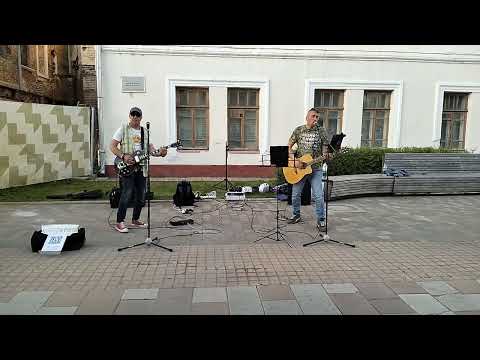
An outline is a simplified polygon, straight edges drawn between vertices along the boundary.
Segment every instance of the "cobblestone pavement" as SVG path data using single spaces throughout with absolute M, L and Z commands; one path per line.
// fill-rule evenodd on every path
M 115 213 L 105 202 L 76 202 L 17 204 L 0 204 L 0 314 L 293 314 L 480 314 L 480 195 L 464 196 L 388 197 L 373 197 L 336 201 L 329 204 L 328 234 L 335 240 L 355 244 L 355 248 L 333 243 L 319 243 L 306 247 L 301 246 L 316 237 L 315 222 L 311 206 L 302 207 L 303 222 L 287 226 L 283 219 L 291 213 L 284 202 L 280 203 L 280 227 L 287 241 L 274 241 L 275 237 L 258 240 L 269 229 L 275 229 L 276 202 L 272 200 L 249 200 L 244 204 L 230 204 L 220 201 L 207 201 L 199 203 L 191 217 L 195 224 L 176 228 L 166 228 L 172 216 L 186 217 L 171 207 L 171 202 L 153 202 L 151 208 L 151 237 L 161 237 L 159 244 L 173 248 L 173 253 L 153 246 L 142 246 L 118 252 L 117 248 L 144 241 L 147 235 L 144 229 L 133 229 L 127 234 L 119 234 L 110 227 L 108 220 L 113 224 Z M 86 245 L 80 250 L 49 256 L 32 253 L 28 243 L 33 232 L 48 223 L 76 223 L 86 228 Z

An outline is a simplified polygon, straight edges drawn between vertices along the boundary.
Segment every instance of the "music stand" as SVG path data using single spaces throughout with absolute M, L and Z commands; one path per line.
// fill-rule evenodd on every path
M 325 241 L 329 241 L 352 247 L 357 247 L 352 244 L 346 243 L 332 239 L 328 234 L 328 206 L 330 194 L 329 187 L 330 182 L 328 173 L 328 164 L 326 161 L 326 179 L 321 180 L 326 183 L 325 188 L 324 194 L 325 210 L 325 234 L 320 233 L 322 232 L 318 228 L 317 234 L 314 239 L 319 238 L 318 240 L 315 240 L 309 243 L 303 244 L 304 247 L 310 245 L 320 242 Z M 332 153 L 340 150 L 341 144 L 343 139 L 346 135 L 342 133 L 333 135 L 331 141 L 329 145 L 329 152 Z
M 342 133 L 333 135 L 331 141 L 329 145 L 329 152 L 331 153 L 340 151 L 342 142 L 344 137 L 346 137 L 346 135 Z
M 270 164 L 275 166 L 277 169 L 277 173 L 279 168 L 288 166 L 288 146 L 270 146 Z M 267 234 L 254 241 L 255 242 L 259 241 L 263 239 L 268 238 L 278 241 L 282 240 L 286 241 L 286 234 L 280 231 L 279 222 L 279 208 L 278 189 L 276 195 L 276 228 L 267 231 Z M 275 238 L 271 238 L 275 235 Z M 291 246 L 288 242 L 286 243 Z

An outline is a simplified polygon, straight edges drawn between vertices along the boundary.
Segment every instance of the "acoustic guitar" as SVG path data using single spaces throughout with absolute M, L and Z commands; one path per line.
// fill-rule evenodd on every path
M 299 158 L 291 159 L 289 157 L 288 167 L 283 167 L 283 173 L 285 178 L 287 182 L 291 184 L 295 184 L 302 180 L 304 176 L 312 173 L 312 169 L 311 165 L 322 162 L 327 157 L 323 155 L 314 159 L 310 154 L 306 154 Z M 303 169 L 302 165 L 306 165 Z

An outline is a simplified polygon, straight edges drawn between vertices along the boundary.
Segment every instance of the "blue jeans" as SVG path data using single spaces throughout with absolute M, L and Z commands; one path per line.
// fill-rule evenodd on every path
M 292 190 L 292 199 L 293 215 L 300 215 L 301 196 L 307 177 L 310 177 L 312 193 L 315 204 L 317 220 L 325 220 L 325 216 L 324 195 L 322 184 L 323 170 L 320 168 L 313 170 L 312 174 L 306 176 L 299 182 L 293 185 Z
M 117 223 L 123 222 L 126 216 L 127 209 L 130 202 L 134 195 L 134 206 L 133 211 L 132 220 L 138 220 L 140 216 L 143 207 L 145 203 L 145 199 L 146 179 L 143 175 L 142 171 L 140 170 L 127 177 L 120 177 L 121 185 L 121 195 L 118 208 L 117 215 Z

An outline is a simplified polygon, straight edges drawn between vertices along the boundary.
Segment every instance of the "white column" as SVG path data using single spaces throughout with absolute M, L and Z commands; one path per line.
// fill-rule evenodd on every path
M 347 136 L 343 139 L 342 146 L 355 147 L 360 146 L 361 140 L 362 117 L 363 109 L 363 99 L 364 91 L 355 89 L 355 90 L 350 89 L 345 91 L 344 102 L 344 110 L 342 128 L 342 132 Z
M 468 100 L 468 111 L 466 124 L 465 135 L 465 149 L 469 151 L 473 151 L 476 153 L 480 153 L 480 141 L 478 135 L 480 132 L 480 93 L 471 93 Z
M 214 164 L 219 165 L 224 164 L 225 145 L 227 140 L 227 88 L 222 86 L 217 87 L 213 86 L 209 88 L 209 110 L 210 114 L 209 125 L 209 152 L 216 155 L 214 157 L 210 156 L 210 159 L 214 158 Z

